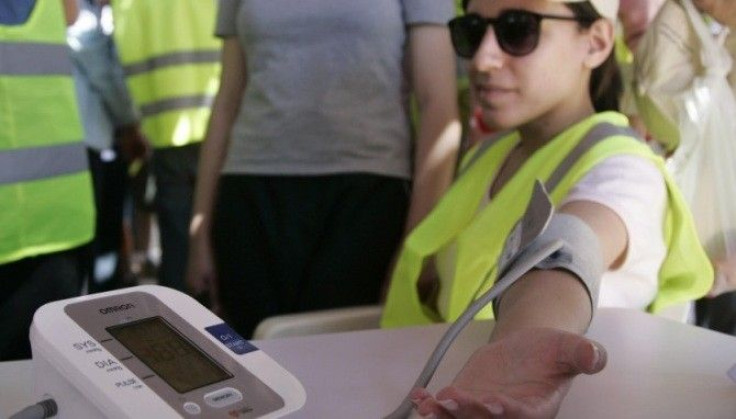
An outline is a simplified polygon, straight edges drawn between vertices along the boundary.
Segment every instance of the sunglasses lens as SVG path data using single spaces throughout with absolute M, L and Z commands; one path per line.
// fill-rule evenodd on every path
M 540 34 L 540 20 L 538 16 L 528 12 L 512 10 L 504 12 L 493 22 L 494 32 L 500 47 L 505 52 L 514 56 L 522 56 L 531 53 L 537 46 Z M 490 21 L 475 14 L 470 14 L 452 19 L 449 23 L 453 46 L 460 57 L 471 58 L 475 55 L 483 40 Z
M 501 14 L 496 23 L 494 28 L 500 47 L 510 55 L 521 56 L 531 53 L 536 47 L 538 43 L 540 34 L 540 19 L 533 14 L 519 11 L 510 11 Z
M 449 22 L 449 26 L 453 45 L 457 54 L 461 57 L 466 58 L 472 58 L 477 51 L 484 37 L 487 27 L 487 23 L 480 16 L 471 14 L 455 18 Z

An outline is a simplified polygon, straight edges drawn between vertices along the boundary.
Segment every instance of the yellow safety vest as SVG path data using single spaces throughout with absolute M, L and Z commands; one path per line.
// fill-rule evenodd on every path
M 432 212 L 407 237 L 395 268 L 382 320 L 382 327 L 396 327 L 455 320 L 473 300 L 488 290 L 496 279 L 495 267 L 507 238 L 526 208 L 536 179 L 546 183 L 586 134 L 603 122 L 627 127 L 627 118 L 618 113 L 608 112 L 592 116 L 570 128 L 533 154 L 489 204 L 480 210 L 481 201 L 504 158 L 519 141 L 518 133 L 513 133 L 497 140 L 482 153 L 474 154 L 472 149 L 468 158 L 473 160 Z M 627 135 L 615 135 L 598 142 L 582 155 L 559 180 L 550 192 L 552 201 L 556 206 L 577 182 L 600 161 L 614 155 L 630 154 L 648 158 L 660 169 L 666 182 L 668 193 L 668 204 L 663 231 L 668 253 L 660 269 L 658 295 L 649 308 L 653 313 L 666 307 L 701 297 L 709 290 L 713 277 L 712 267 L 697 237 L 691 215 L 674 182 L 664 167 L 664 162 L 643 143 Z M 450 245 L 456 246 L 456 265 L 446 304 L 439 312 L 446 313 L 445 319 L 436 311 L 422 304 L 416 290 L 416 284 L 425 260 Z M 492 318 L 492 309 L 490 305 L 479 313 L 478 318 Z
M 66 40 L 66 29 L 61 1 L 37 1 L 27 22 L 22 25 L 0 25 L 0 265 L 28 257 L 66 250 L 80 245 L 92 239 L 94 226 L 93 198 L 82 129 L 79 117 Z
M 202 141 L 204 137 L 213 101 L 219 86 L 221 41 L 213 35 L 216 12 L 215 0 L 114 0 L 112 4 L 114 20 L 114 37 L 132 97 L 141 110 L 143 131 L 156 148 L 181 146 Z

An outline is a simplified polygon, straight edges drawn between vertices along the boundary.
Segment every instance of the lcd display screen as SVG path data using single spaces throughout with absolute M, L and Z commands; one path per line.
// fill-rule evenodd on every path
M 117 326 L 107 328 L 108 332 L 163 380 L 179 393 L 185 393 L 204 386 L 225 380 L 234 377 L 161 317 L 153 317 Z

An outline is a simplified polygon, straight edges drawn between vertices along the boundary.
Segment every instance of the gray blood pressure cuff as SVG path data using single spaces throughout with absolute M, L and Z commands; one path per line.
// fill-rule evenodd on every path
M 544 270 L 555 269 L 565 270 L 575 275 L 585 287 L 590 298 L 592 312 L 594 312 L 597 305 L 601 277 L 606 270 L 604 265 L 598 237 L 586 222 L 575 216 L 567 214 L 555 213 L 551 218 L 545 230 L 530 243 L 523 253 L 532 254 L 538 249 L 556 240 L 561 240 L 564 244 L 561 248 L 533 267 Z M 494 301 L 494 312 L 497 312 L 501 296 Z M 523 254 L 519 256 L 523 258 Z

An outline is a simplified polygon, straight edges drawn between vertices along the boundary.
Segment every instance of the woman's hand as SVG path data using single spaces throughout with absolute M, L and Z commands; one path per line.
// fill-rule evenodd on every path
M 474 353 L 450 386 L 443 389 L 433 396 L 424 389 L 415 389 L 411 394 L 417 413 L 425 417 L 433 414 L 437 418 L 554 418 L 575 377 L 580 373 L 594 374 L 602 370 L 606 364 L 607 356 L 604 348 L 599 344 L 576 334 L 548 328 L 529 328 L 510 334 L 499 340 L 483 346 Z
M 195 233 L 191 234 L 186 275 L 186 284 L 190 294 L 204 303 L 208 303 L 209 309 L 220 316 L 221 310 L 219 303 L 218 285 L 217 283 L 212 248 L 207 234 L 197 230 L 203 228 L 202 226 L 196 226 L 196 216 L 192 223 L 191 230 Z

